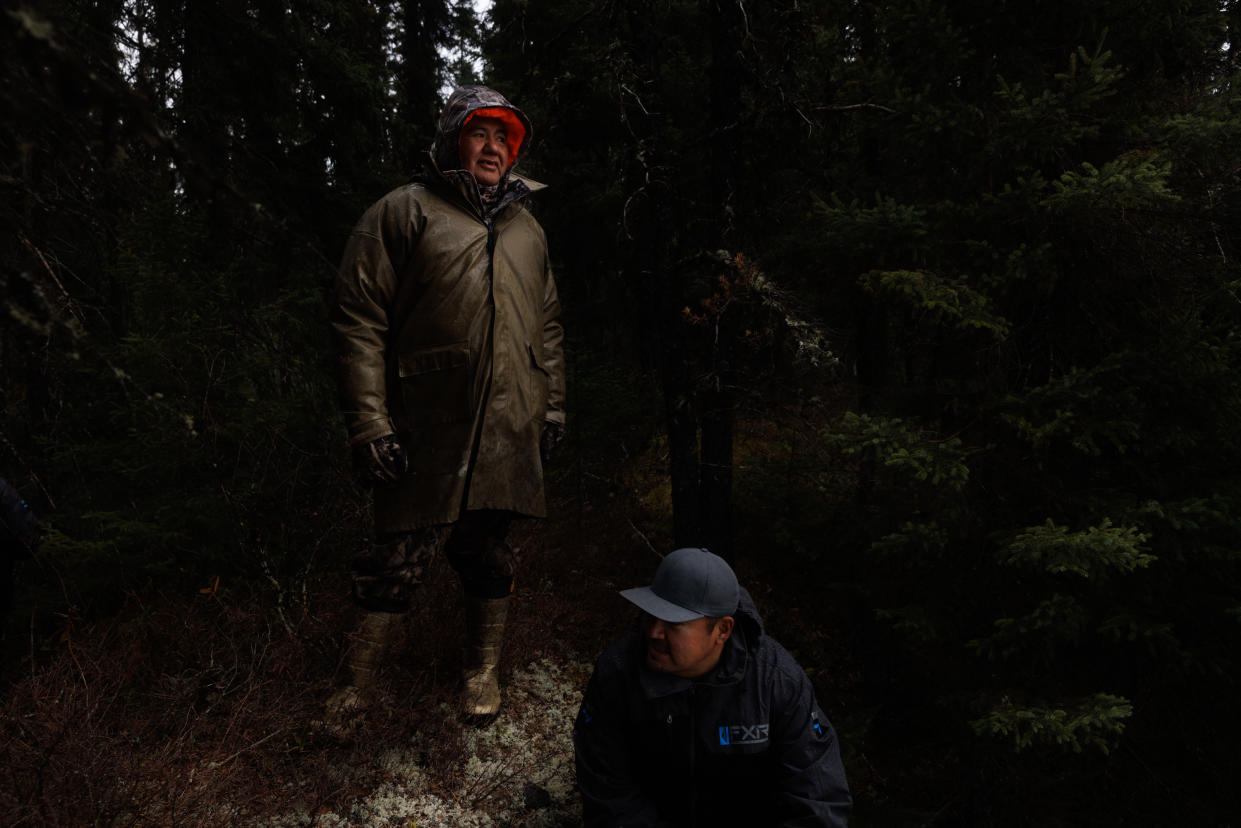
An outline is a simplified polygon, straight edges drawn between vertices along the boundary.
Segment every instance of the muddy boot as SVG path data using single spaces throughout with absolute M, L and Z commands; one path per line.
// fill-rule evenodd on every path
M 466 595 L 466 644 L 463 674 L 462 713 L 469 720 L 483 725 L 496 717 L 500 709 L 501 693 L 498 673 L 501 648 L 506 618 L 511 598 L 484 599 Z
M 345 683 L 327 700 L 322 728 L 330 734 L 340 737 L 348 736 L 356 727 L 365 711 L 369 707 L 375 682 L 389 644 L 402 621 L 404 614 L 380 612 L 362 612 L 360 623 L 351 643 L 345 666 Z

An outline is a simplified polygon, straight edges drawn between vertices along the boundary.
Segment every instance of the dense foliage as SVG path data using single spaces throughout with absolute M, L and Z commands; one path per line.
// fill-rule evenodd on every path
M 720 0 L 496 0 L 484 28 L 467 5 L 440 0 L 364 3 L 58 1 L 22 7 L 3 17 L 3 265 L 3 473 L 40 509 L 46 530 L 34 590 L 46 614 L 104 616 L 125 593 L 178 579 L 206 588 L 223 571 L 264 582 L 280 600 L 309 569 L 331 565 L 365 534 L 365 498 L 350 482 L 336 414 L 326 333 L 326 289 L 350 222 L 418 161 L 446 82 L 469 80 L 475 48 L 485 77 L 531 114 L 536 145 L 521 171 L 552 185 L 534 206 L 551 239 L 569 332 L 572 433 L 579 471 L 614 480 L 633 454 L 668 453 L 668 495 L 648 503 L 659 537 L 728 551 L 747 576 L 829 596 L 863 672 L 858 703 L 839 722 L 863 824 L 1211 824 L 1236 811 L 1235 704 L 1241 682 L 1241 440 L 1241 300 L 1241 112 L 1237 52 L 1241 2 L 1214 0 L 1026 4 L 915 0 L 731 3 Z
M 149 576 L 235 571 L 276 573 L 314 560 L 320 546 L 354 542 L 357 499 L 342 464 L 323 301 L 347 230 L 370 199 L 401 180 L 415 162 L 408 146 L 428 144 L 446 62 L 438 48 L 458 36 L 452 20 L 467 13 L 443 3 L 396 5 L 154 2 L 29 7 L 5 18 L 6 121 L 15 127 L 5 142 L 6 306 L 13 322 L 4 335 L 7 461 L 47 517 L 44 555 L 72 573 L 65 598 L 82 609 Z M 425 23 L 431 39 L 404 43 L 393 35 L 407 14 Z M 420 84 L 398 83 L 404 63 L 421 67 Z
M 1239 190 L 1236 4 L 1144 4 L 1139 14 L 1115 4 L 875 3 L 636 3 L 496 3 L 493 59 L 564 131 L 544 144 L 548 176 L 571 193 L 576 225 L 592 235 L 591 279 L 625 283 L 656 343 L 646 357 L 662 368 L 676 498 L 677 450 L 683 408 L 699 420 L 703 487 L 707 488 L 712 391 L 723 384 L 773 417 L 782 395 L 756 372 L 766 369 L 807 397 L 815 388 L 772 351 L 806 346 L 790 296 L 827 330 L 852 393 L 821 430 L 803 481 L 820 494 L 779 534 L 750 525 L 745 556 L 807 555 L 824 585 L 848 580 L 863 620 L 858 642 L 877 710 L 869 730 L 875 740 L 941 739 L 962 767 L 952 809 L 967 822 L 1050 824 L 1079 811 L 1121 821 L 1211 821 L 1209 800 L 1238 768 L 1219 730 L 1235 731 L 1238 664 L 1238 445 L 1232 432 L 1241 401 L 1237 368 Z M 772 492 L 754 492 L 735 512 L 756 519 Z M 757 285 L 786 298 L 774 320 Z M 855 483 L 842 487 L 830 468 L 850 470 Z M 1034 779 L 1053 796 L 1028 797 Z M 524 48 L 506 49 L 520 30 Z

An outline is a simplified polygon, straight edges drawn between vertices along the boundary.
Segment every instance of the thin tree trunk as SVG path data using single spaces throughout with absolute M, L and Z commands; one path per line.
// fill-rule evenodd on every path
M 667 144 L 664 128 L 665 110 L 659 95 L 660 79 L 659 32 L 653 20 L 652 2 L 634 2 L 629 8 L 630 51 L 641 82 L 636 89 L 627 89 L 627 118 L 639 142 L 635 179 L 644 182 L 637 203 L 637 263 L 643 295 L 649 298 L 653 332 L 657 340 L 656 357 L 664 398 L 672 497 L 674 542 L 678 546 L 701 545 L 700 533 L 697 426 L 688 365 L 688 351 L 681 313 L 685 301 L 680 275 L 668 266 L 668 228 L 672 226 L 673 194 L 663 166 Z
M 707 9 L 710 19 L 712 58 L 709 81 L 712 123 L 719 132 L 711 144 L 712 196 L 714 238 L 709 240 L 714 248 L 735 251 L 739 247 L 734 219 L 740 207 L 738 165 L 739 161 L 737 120 L 742 109 L 740 80 L 743 68 L 740 58 L 744 20 L 736 0 L 709 0 Z M 702 462 L 700 474 L 700 510 L 704 543 L 712 551 L 729 560 L 733 559 L 732 516 L 733 452 L 733 432 L 735 413 L 735 381 L 732 363 L 735 329 L 725 308 L 718 321 L 713 339 L 710 387 L 701 394 L 702 440 Z
M 210 243 L 204 247 L 222 260 L 227 259 L 230 237 L 226 205 L 220 196 L 223 183 L 231 180 L 228 119 L 216 106 L 222 89 L 227 88 L 222 62 L 228 60 L 230 53 L 221 39 L 231 18 L 228 0 L 196 0 L 185 5 L 181 100 L 179 109 L 182 115 L 182 140 L 190 152 L 196 167 L 207 172 L 203 175 L 190 175 L 185 183 L 188 194 L 205 212 Z
M 399 93 L 395 154 L 404 171 L 411 172 L 419 168 L 434 136 L 434 125 L 439 111 L 439 88 L 444 61 L 440 54 L 449 26 L 449 13 L 445 0 L 404 0 L 401 6 L 402 35 L 401 44 L 402 67 L 398 82 Z

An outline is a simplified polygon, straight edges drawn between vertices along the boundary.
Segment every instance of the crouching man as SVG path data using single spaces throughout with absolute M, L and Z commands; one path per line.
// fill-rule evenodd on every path
M 641 622 L 608 648 L 597 663 L 573 731 L 577 774 L 586 826 L 747 826 L 846 826 L 851 800 L 834 730 L 817 703 L 810 679 L 782 646 L 765 633 L 754 604 L 725 560 L 703 549 L 684 548 L 672 552 L 660 563 L 651 586 L 620 592 L 643 611 Z

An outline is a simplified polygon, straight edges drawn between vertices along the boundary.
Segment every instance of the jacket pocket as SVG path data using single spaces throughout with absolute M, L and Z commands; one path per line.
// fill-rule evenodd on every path
M 398 361 L 398 374 L 401 390 L 403 420 L 413 427 L 462 421 L 473 417 L 472 397 L 473 381 L 468 343 L 463 341 L 454 344 L 424 349 L 401 355 Z
M 530 375 L 532 390 L 532 398 L 531 403 L 532 417 L 542 419 L 546 411 L 550 376 L 543 363 L 542 344 L 537 346 L 528 344 L 527 348 L 530 359 Z

